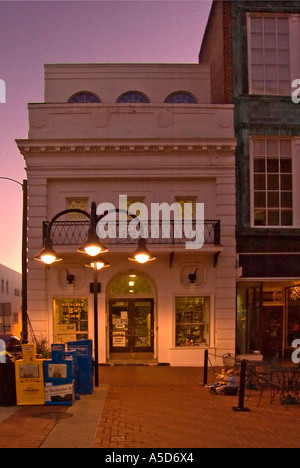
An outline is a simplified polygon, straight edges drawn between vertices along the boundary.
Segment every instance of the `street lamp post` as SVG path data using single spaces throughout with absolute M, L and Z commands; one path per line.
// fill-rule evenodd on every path
M 95 386 L 98 387 L 99 385 L 99 370 L 98 372 L 99 359 L 98 344 L 99 346 L 98 335 L 98 277 L 98 271 L 103 268 L 109 267 L 110 266 L 100 255 L 96 255 L 89 263 L 84 266 L 93 268 L 93 287 L 94 309 L 94 343 L 95 351 L 94 349 L 95 357 Z
M 40 261 L 48 265 L 63 260 L 56 253 L 53 247 L 53 242 L 51 236 L 51 230 L 53 225 L 58 218 L 69 213 L 78 213 L 83 215 L 90 220 L 90 226 L 86 243 L 77 252 L 88 254 L 90 258 L 90 262 L 85 266 L 93 268 L 93 285 L 94 307 L 94 346 L 95 368 L 95 387 L 99 387 L 99 369 L 98 340 L 98 271 L 103 268 L 111 266 L 100 256 L 109 250 L 101 244 L 96 232 L 97 223 L 103 219 L 109 213 L 107 212 L 97 217 L 96 208 L 96 203 L 92 202 L 90 213 L 80 209 L 67 209 L 60 212 L 54 216 L 47 226 L 46 236 L 43 249 L 34 259 Z M 136 261 L 140 263 L 145 263 L 154 259 L 146 247 L 146 243 L 145 239 L 140 239 L 137 250 L 129 260 Z M 136 217 L 128 213 L 127 214 L 132 217 Z
M 27 205 L 28 191 L 28 184 L 26 178 L 22 183 L 14 179 L 7 177 L 0 177 L 0 179 L 4 180 L 8 180 L 17 184 L 22 187 L 23 196 L 22 219 L 22 342 L 27 344 L 28 340 L 28 321 L 27 298 L 27 211 L 28 203 Z

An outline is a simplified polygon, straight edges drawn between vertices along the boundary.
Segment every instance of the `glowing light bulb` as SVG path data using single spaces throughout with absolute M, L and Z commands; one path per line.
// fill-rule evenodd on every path
M 135 256 L 135 260 L 140 263 L 143 264 L 147 262 L 149 260 L 150 256 L 145 254 L 138 254 L 136 255 Z
M 93 257 L 97 255 L 101 252 L 101 247 L 99 246 L 95 246 L 92 245 L 85 247 L 85 251 L 88 255 Z
M 52 255 L 48 254 L 46 255 L 42 255 L 41 258 L 42 262 L 43 262 L 48 265 L 49 265 L 55 262 L 56 261 L 56 257 Z

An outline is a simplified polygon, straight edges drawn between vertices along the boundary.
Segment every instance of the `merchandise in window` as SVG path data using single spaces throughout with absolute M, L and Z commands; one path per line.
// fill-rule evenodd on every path
M 88 303 L 87 298 L 58 298 L 54 300 L 54 337 L 55 341 L 64 343 L 71 341 L 86 339 L 88 338 Z
M 176 347 L 208 346 L 210 345 L 210 297 L 177 297 L 175 305 L 176 307 Z

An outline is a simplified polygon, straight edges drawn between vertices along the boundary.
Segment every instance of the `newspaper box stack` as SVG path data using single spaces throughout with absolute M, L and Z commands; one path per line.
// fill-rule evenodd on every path
M 43 366 L 44 360 L 36 358 L 36 344 L 22 344 L 22 355 L 23 359 L 15 361 L 16 390 L 17 400 L 17 405 L 23 406 L 24 405 L 44 405 L 45 401 L 44 390 L 44 385 Z
M 72 356 L 66 356 L 64 344 L 54 344 L 51 346 L 52 354 L 52 359 L 44 361 L 45 398 L 45 405 L 73 405 L 75 398 L 75 364 Z

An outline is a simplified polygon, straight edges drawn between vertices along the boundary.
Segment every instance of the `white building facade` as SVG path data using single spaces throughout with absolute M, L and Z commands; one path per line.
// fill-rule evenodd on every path
M 137 246 L 137 239 L 127 238 L 102 240 L 110 252 L 103 255 L 111 266 L 99 271 L 98 317 L 99 363 L 111 363 L 130 359 L 174 366 L 202 366 L 205 349 L 217 357 L 235 350 L 236 320 L 236 255 L 235 232 L 236 217 L 235 192 L 235 142 L 233 124 L 233 106 L 210 104 L 210 70 L 208 66 L 192 64 L 63 64 L 45 66 L 45 103 L 29 104 L 29 132 L 27 140 L 17 140 L 18 147 L 25 160 L 28 179 L 28 312 L 36 336 L 46 336 L 49 343 L 94 337 L 92 280 L 94 271 L 85 267 L 88 259 L 76 251 L 85 241 L 89 222 L 79 213 L 68 213 L 55 221 L 51 233 L 54 247 L 64 260 L 47 267 L 33 259 L 43 245 L 46 225 L 55 215 L 68 208 L 79 208 L 89 212 L 92 203 L 111 203 L 118 209 L 120 196 L 127 197 L 127 206 L 121 205 L 124 210 L 135 202 L 143 203 L 151 214 L 152 203 L 177 204 L 191 221 L 194 217 L 197 203 L 204 203 L 204 246 L 198 250 L 186 248 L 186 238 L 176 236 L 177 223 L 171 219 L 169 234 L 163 231 L 162 223 L 158 223 L 159 236 L 153 237 L 150 228 L 147 246 L 157 260 L 143 265 L 128 260 Z

